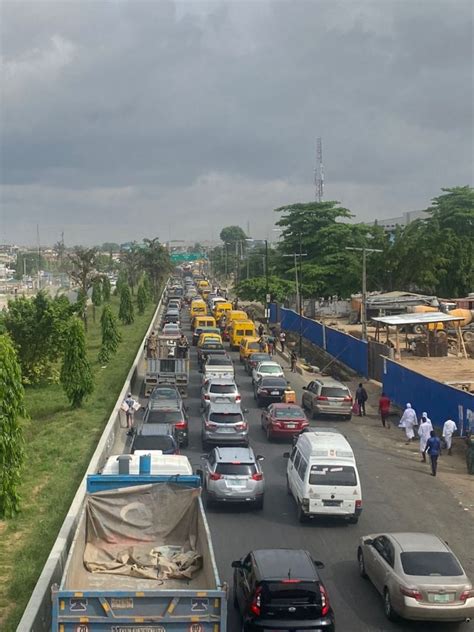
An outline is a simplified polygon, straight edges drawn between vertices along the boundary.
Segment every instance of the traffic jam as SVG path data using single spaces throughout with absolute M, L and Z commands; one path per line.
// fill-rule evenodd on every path
M 354 450 L 344 433 L 344 425 L 330 426 L 331 420 L 351 420 L 354 399 L 348 386 L 332 378 L 316 377 L 297 391 L 287 378 L 288 360 L 278 351 L 280 331 L 251 319 L 247 312 L 195 269 L 188 268 L 168 281 L 161 316 L 147 342 L 143 416 L 138 413 L 128 437 L 128 451 L 155 451 L 159 454 L 186 456 L 201 481 L 201 497 L 213 537 L 226 538 L 221 530 L 228 530 L 229 568 L 223 573 L 229 580 L 229 629 L 249 631 L 336 631 L 337 610 L 324 577 L 325 559 L 317 559 L 304 545 L 304 529 L 328 519 L 344 525 L 357 525 L 364 508 L 363 489 Z M 345 538 L 352 540 L 352 562 L 356 564 L 364 591 L 370 583 L 377 593 L 380 613 L 403 630 L 407 620 L 444 623 L 469 621 L 474 616 L 474 589 L 455 554 L 446 542 L 428 532 L 397 532 L 395 524 L 388 532 L 351 536 L 352 527 L 347 526 Z M 252 547 L 251 537 L 244 538 L 249 522 L 264 511 L 266 488 L 275 488 L 274 471 L 278 467 L 285 478 L 277 493 L 290 498 L 294 513 L 288 517 L 293 529 L 301 529 L 302 548 L 286 548 L 285 537 L 278 548 Z M 243 536 L 239 531 L 239 523 L 245 524 Z

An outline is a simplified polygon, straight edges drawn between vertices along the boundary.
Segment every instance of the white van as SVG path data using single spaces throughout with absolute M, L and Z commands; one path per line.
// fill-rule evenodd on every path
M 293 495 L 297 504 L 299 521 L 303 522 L 307 517 L 324 516 L 340 516 L 352 523 L 357 523 L 362 509 L 362 496 L 360 480 L 352 448 L 344 436 L 336 431 L 323 430 L 306 432 L 300 435 L 291 452 L 283 455 L 288 458 L 287 473 L 287 492 Z

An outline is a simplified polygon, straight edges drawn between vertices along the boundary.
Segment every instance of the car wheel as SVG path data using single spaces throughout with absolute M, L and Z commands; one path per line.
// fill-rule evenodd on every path
M 255 504 L 255 508 L 258 510 L 263 510 L 264 504 L 264 497 L 262 496 L 261 498 L 257 500 Z
M 272 434 L 269 426 L 267 426 L 266 431 L 266 436 L 268 441 L 271 442 L 272 440 Z
M 398 617 L 397 617 L 396 613 L 393 609 L 391 602 L 390 594 L 388 589 L 386 588 L 385 587 L 383 595 L 384 601 L 384 613 L 388 620 L 392 621 L 396 621 Z
M 209 495 L 210 494 L 206 493 L 205 504 L 206 504 L 206 508 L 208 509 L 212 508 L 214 503 L 212 499 Z
M 205 453 L 208 449 L 208 445 L 204 438 L 201 439 L 202 445 L 202 449 Z
M 233 604 L 234 608 L 238 610 L 239 608 L 239 606 L 236 591 L 235 587 L 234 586 L 233 593 Z
M 188 448 L 189 444 L 189 439 L 187 438 L 185 439 L 181 442 L 181 446 L 184 448 Z
M 306 410 L 306 407 L 304 398 L 302 398 L 301 403 L 301 408 L 304 410 Z
M 297 503 L 297 516 L 298 522 L 302 524 L 305 523 L 306 519 L 306 515 L 304 512 L 300 503 Z
M 366 571 L 364 558 L 362 550 L 359 548 L 357 557 L 358 559 L 358 563 L 359 573 L 361 577 L 365 579 L 368 577 Z
M 353 515 L 348 519 L 348 523 L 351 524 L 357 524 L 359 520 L 359 516 L 355 515 Z
M 348 415 L 344 418 L 346 419 L 344 420 L 351 421 L 352 417 L 352 415 Z
M 313 401 L 311 404 L 311 415 L 312 419 L 316 419 L 317 417 L 317 413 L 314 407 Z
M 292 495 L 291 488 L 290 488 L 288 476 L 286 476 L 286 485 L 287 493 L 290 497 Z
M 262 401 L 257 395 L 256 399 L 258 408 L 259 407 L 262 407 L 263 403 L 262 405 Z

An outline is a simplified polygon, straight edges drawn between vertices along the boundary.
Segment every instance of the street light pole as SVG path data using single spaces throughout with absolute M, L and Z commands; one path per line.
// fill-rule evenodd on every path
M 303 336 L 302 327 L 302 298 L 301 278 L 302 258 L 308 254 L 306 253 L 302 253 L 300 249 L 300 253 L 296 253 L 283 255 L 283 257 L 294 257 L 295 276 L 296 288 L 296 302 L 298 307 L 299 313 L 299 356 L 302 357 L 302 340 Z M 298 267 L 297 260 L 298 255 L 299 257 L 299 265 Z M 298 268 L 299 266 L 300 274 L 298 278 Z M 301 247 L 301 241 L 300 244 Z
M 367 274 L 366 269 L 367 253 L 376 252 L 384 252 L 380 249 L 374 249 L 363 247 L 364 248 L 356 247 L 346 247 L 345 250 L 361 251 L 363 256 L 362 263 L 362 295 L 361 314 L 362 336 L 362 340 L 367 340 L 367 304 L 366 306 L 367 298 Z

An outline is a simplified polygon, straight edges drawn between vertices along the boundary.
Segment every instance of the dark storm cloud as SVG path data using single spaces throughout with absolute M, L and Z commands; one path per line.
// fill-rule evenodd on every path
M 468 183 L 472 169 L 472 13 L 470 3 L 447 1 L 311 2 L 307 1 L 246 3 L 237 1 L 216 3 L 130 2 L 7 2 L 2 4 L 2 131 L 3 228 L 9 238 L 20 242 L 27 222 L 43 222 L 52 238 L 64 227 L 77 242 L 141 237 L 147 223 L 170 233 L 168 214 L 171 206 L 188 238 L 203 238 L 238 215 L 251 218 L 256 233 L 267 234 L 273 221 L 272 207 L 312 197 L 315 138 L 323 135 L 328 197 L 341 199 L 366 219 L 426 206 L 441 186 Z

